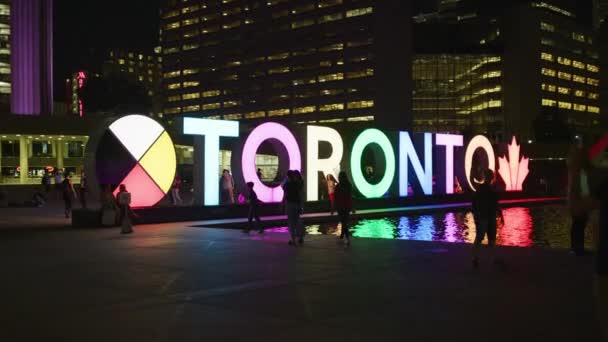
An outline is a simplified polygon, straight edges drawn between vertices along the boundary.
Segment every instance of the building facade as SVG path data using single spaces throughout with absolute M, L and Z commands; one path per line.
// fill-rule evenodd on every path
M 414 77 L 414 107 L 416 130 L 446 130 L 486 134 L 498 141 L 506 141 L 514 134 L 524 141 L 561 141 L 577 135 L 598 134 L 601 129 L 600 86 L 600 70 L 597 37 L 589 21 L 580 20 L 576 7 L 561 7 L 556 3 L 528 1 L 505 4 L 497 13 L 495 8 L 473 12 L 469 6 L 457 12 L 460 1 L 443 1 L 444 7 L 449 2 L 450 15 L 439 13 L 418 17 L 414 37 L 425 36 L 425 40 L 415 40 Z M 434 89 L 425 84 L 427 78 L 437 83 L 436 96 L 427 96 Z M 443 106 L 426 106 L 430 102 L 443 102 Z M 432 108 L 440 109 L 433 113 Z M 462 95 L 459 91 L 469 92 Z M 436 39 L 429 39 L 434 34 Z
M 409 2 L 394 0 L 318 0 L 312 1 L 278 0 L 265 1 L 235 0 L 229 1 L 207 0 L 185 2 L 171 1 L 162 12 L 162 24 L 164 117 L 174 117 L 183 114 L 197 114 L 204 117 L 243 120 L 259 120 L 268 119 L 293 122 L 327 122 L 372 121 L 376 124 L 409 129 L 411 122 L 411 18 Z
M 10 10 L 11 22 L 10 26 L 11 86 L 11 113 L 21 115 L 30 115 L 51 114 L 53 110 L 53 0 L 19 0 L 10 2 Z
M 162 114 L 162 107 L 163 99 L 161 90 L 162 72 L 162 61 L 161 50 L 159 46 L 154 52 L 147 53 L 132 51 L 128 51 L 116 49 L 110 50 L 103 66 L 102 75 L 106 78 L 115 78 L 124 79 L 133 84 L 137 84 L 145 89 L 146 94 L 151 100 L 153 114 L 158 115 Z
M 10 110 L 11 82 L 10 50 L 10 36 L 11 32 L 10 11 L 10 0 L 1 0 L 0 3 L 0 110 L 7 112 Z

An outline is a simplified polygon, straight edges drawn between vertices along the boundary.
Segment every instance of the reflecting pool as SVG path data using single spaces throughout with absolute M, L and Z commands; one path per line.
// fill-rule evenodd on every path
M 436 241 L 460 243 L 472 243 L 474 239 L 476 230 L 472 214 L 466 211 L 452 211 L 426 214 L 355 220 L 351 221 L 351 231 L 355 237 L 366 238 L 401 239 L 427 241 Z M 498 245 L 525 247 L 540 246 L 556 248 L 569 248 L 570 241 L 569 232 L 570 219 L 567 208 L 561 205 L 547 205 L 549 206 L 517 207 L 503 209 L 504 224 L 498 223 L 498 232 L 497 241 Z M 325 223 L 306 226 L 307 235 L 340 235 L 341 228 L 339 223 Z M 587 244 L 591 244 L 592 226 L 597 224 L 597 218 L 593 217 L 588 226 L 586 237 Z M 267 230 L 278 232 L 287 232 L 287 227 L 278 227 Z

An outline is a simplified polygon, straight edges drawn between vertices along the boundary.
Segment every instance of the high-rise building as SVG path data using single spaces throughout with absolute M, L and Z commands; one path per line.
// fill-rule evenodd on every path
M 8 112 L 10 108 L 11 80 L 10 53 L 10 0 L 0 0 L 0 110 Z
M 11 113 L 16 114 L 29 115 L 52 114 L 53 108 L 53 0 L 12 0 L 10 6 L 11 21 L 10 25 L 11 87 Z
M 162 11 L 163 87 L 165 102 L 163 114 L 168 117 L 185 114 L 215 118 L 256 120 L 268 118 L 293 122 L 326 122 L 369 121 L 395 128 L 409 128 L 411 121 L 411 27 L 410 1 L 398 0 L 317 0 L 313 1 L 275 0 L 258 1 L 240 0 L 173 1 Z
M 153 52 L 147 53 L 115 49 L 110 51 L 104 63 L 102 74 L 104 78 L 119 78 L 140 86 L 144 89 L 147 95 L 151 100 L 153 114 L 162 115 L 162 106 L 163 100 L 161 91 L 162 69 L 162 57 L 160 54 L 161 50 L 159 46 Z
M 487 134 L 499 141 L 506 141 L 513 134 L 524 140 L 557 140 L 580 134 L 597 133 L 600 127 L 601 110 L 599 96 L 600 73 L 598 48 L 590 20 L 580 20 L 588 13 L 576 6 L 560 7 L 561 1 L 524 1 L 515 3 L 491 1 L 486 5 L 504 4 L 502 8 L 496 6 L 486 12 L 478 11 L 476 15 L 458 21 L 452 16 L 421 16 L 414 30 L 416 55 L 414 59 L 414 109 L 416 126 L 421 129 L 444 130 L 447 122 L 450 130 L 461 124 L 460 130 Z M 437 85 L 435 89 L 425 84 L 429 79 Z M 457 7 L 450 7 L 451 13 L 457 13 Z M 429 96 L 427 92 L 435 90 L 435 95 Z M 471 12 L 469 7 L 461 13 Z

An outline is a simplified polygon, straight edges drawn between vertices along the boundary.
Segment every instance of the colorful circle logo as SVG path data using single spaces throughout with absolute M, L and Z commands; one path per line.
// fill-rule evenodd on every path
M 118 186 L 123 183 L 131 194 L 133 207 L 144 207 L 153 206 L 163 199 L 170 189 L 174 179 L 176 170 L 176 156 L 173 142 L 169 135 L 159 123 L 148 117 L 141 115 L 129 115 L 114 121 L 103 133 L 97 145 L 95 156 L 95 168 L 97 180 L 100 185 L 110 185 L 115 195 L 118 191 Z

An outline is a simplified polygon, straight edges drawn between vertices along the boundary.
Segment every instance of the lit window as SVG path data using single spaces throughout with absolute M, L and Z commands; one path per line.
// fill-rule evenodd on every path
M 164 19 L 173 18 L 171 17 L 179 16 L 180 14 L 180 12 L 176 10 L 172 11 L 170 11 L 163 14 L 162 17 Z
M 185 100 L 197 99 L 200 98 L 200 93 L 196 92 L 197 93 L 192 93 L 184 94 L 182 95 L 182 99 Z
M 574 104 L 573 107 L 574 110 L 579 111 L 586 111 L 586 105 L 576 104 Z
M 235 114 L 230 114 L 224 115 L 224 119 L 227 120 L 239 120 L 243 118 L 243 116 L 242 114 L 238 114 L 234 113 Z
M 570 73 L 563 72 L 559 71 L 561 72 L 558 72 L 558 78 L 566 80 L 571 80 L 572 76 Z
M 557 58 L 558 63 L 564 65 L 571 65 L 571 60 L 567 58 L 559 56 Z
M 181 112 L 181 107 L 175 107 L 171 108 L 167 108 L 163 110 L 163 113 L 166 114 L 177 114 Z
M 337 104 L 329 104 L 320 106 L 319 109 L 321 112 L 339 110 L 344 110 L 344 104 L 340 103 L 335 103 Z
M 176 53 L 180 51 L 179 47 L 170 47 L 172 48 L 168 48 L 164 50 L 163 49 L 163 53 L 166 55 Z
M 572 103 L 568 102 L 564 102 L 560 101 L 558 103 L 558 108 L 563 109 L 572 109 Z
M 319 82 L 327 82 L 332 81 L 341 80 L 344 78 L 344 74 L 342 73 L 334 73 L 336 74 L 331 74 L 319 76 L 318 79 Z
M 360 71 L 348 72 L 346 75 L 346 77 L 350 79 L 366 77 L 370 77 L 374 75 L 374 69 L 370 69 L 372 68 Z
M 364 101 L 360 101 L 348 102 L 347 104 L 347 108 L 350 109 L 369 108 L 374 106 L 374 101 L 372 100 L 368 100 Z
M 305 19 L 307 20 L 296 21 L 291 23 L 291 27 L 292 29 L 296 29 L 313 25 L 315 24 L 315 21 L 312 19 Z M 269 115 L 270 117 L 270 114 Z
M 190 44 L 186 44 L 182 46 L 183 51 L 187 51 L 197 49 L 199 48 L 199 44 L 197 43 L 192 43 Z
M 167 89 L 173 90 L 174 89 L 180 89 L 181 87 L 181 83 L 172 83 L 167 85 Z
M 545 38 L 541 38 L 541 43 L 542 45 L 553 46 L 555 45 L 555 42 L 551 39 Z
M 337 43 L 339 44 L 334 44 L 323 47 L 318 50 L 321 52 L 337 51 L 345 49 L 344 48 L 344 44 L 342 43 Z
M 588 98 L 594 100 L 600 99 L 599 98 L 599 94 L 597 93 L 591 93 L 591 91 L 588 95 Z
M 245 114 L 245 118 L 261 118 L 266 116 L 266 113 L 263 111 L 259 111 L 255 112 L 250 112 Z
M 551 54 L 543 52 L 541 52 L 541 59 L 544 60 L 553 62 L 554 60 L 554 56 Z
M 206 34 L 215 32 L 219 31 L 219 26 L 215 25 L 217 26 L 211 26 L 203 28 L 201 31 L 202 34 Z
M 193 18 L 182 20 L 182 26 L 187 26 L 200 23 L 199 22 L 199 18 L 198 17 L 194 17 L 196 18 Z
M 580 83 L 583 83 L 583 85 L 586 81 L 585 77 L 584 77 L 577 75 L 573 75 L 573 81 Z
M 595 86 L 599 86 L 599 80 L 592 78 L 587 78 L 587 84 L 590 85 Z
M 570 92 L 571 91 L 570 88 L 562 87 L 558 87 L 558 91 L 561 95 L 562 94 L 568 95 Z
M 184 88 L 190 87 L 194 87 L 199 86 L 200 82 L 198 81 L 187 81 L 182 83 Z
M 598 113 L 599 115 L 600 111 L 600 108 L 595 106 L 587 106 L 587 108 L 588 112 L 593 113 Z
M 167 99 L 168 102 L 174 102 L 179 101 L 181 100 L 181 96 L 177 95 L 173 95 L 175 96 L 169 96 Z
M 543 22 L 541 22 L 540 25 L 541 30 L 547 31 L 550 32 L 554 32 L 555 30 L 555 26 L 551 24 Z
M 367 14 L 371 14 L 373 12 L 373 8 L 371 7 L 365 7 L 367 8 L 362 8 L 350 10 L 346 12 L 346 16 L 347 18 L 365 15 Z
M 268 111 L 268 116 L 280 116 L 289 115 L 290 111 L 290 110 L 285 108 L 283 109 L 272 110 Z
M 199 111 L 201 107 L 199 106 L 201 105 L 191 105 L 183 108 L 183 112 L 190 112 Z
M 221 105 L 220 103 L 207 103 L 209 104 L 204 104 L 202 107 L 203 110 L 208 110 L 219 109 Z
M 335 14 L 330 14 L 322 16 L 319 19 L 319 23 L 322 23 L 334 21 L 343 19 L 343 14 L 341 13 L 333 13 Z
M 547 99 L 543 98 L 542 101 L 542 106 L 556 107 L 556 102 L 555 100 Z
M 585 43 L 585 35 L 579 33 L 573 32 L 572 35 L 572 39 L 577 41 Z
M 588 71 L 596 73 L 599 72 L 599 67 L 595 65 L 589 64 L 587 64 L 587 69 Z
M 237 60 L 235 61 L 231 61 L 227 63 L 226 62 L 226 67 L 232 67 L 239 66 L 243 63 L 242 62 Z
M 230 74 L 232 75 L 227 75 L 223 77 L 222 76 L 222 80 L 227 81 L 233 81 L 238 80 L 238 75 L 236 74 Z
M 565 16 L 572 17 L 576 17 L 573 13 L 556 6 L 545 2 L 532 2 L 531 5 L 534 8 L 541 8 L 558 13 Z
M 165 24 L 165 29 L 168 30 L 170 30 L 175 29 L 180 27 L 180 23 L 178 20 L 177 22 L 173 22 L 166 25 Z
M 541 86 L 541 89 L 545 91 L 551 92 L 555 92 L 556 91 L 556 87 L 555 85 L 547 84 L 543 83 Z
M 269 69 L 268 72 L 268 73 L 272 75 L 273 74 L 277 74 L 288 73 L 290 72 L 290 68 L 288 67 L 280 67 L 278 68 Z
M 316 79 L 314 78 L 309 78 L 307 79 L 297 79 L 292 81 L 292 85 L 296 86 L 301 85 L 308 84 L 312 84 L 316 83 Z
M 581 90 L 575 90 L 574 95 L 577 97 L 583 97 L 585 96 L 585 92 Z
M 279 53 L 274 55 L 268 56 L 268 60 L 270 61 L 279 60 L 285 59 L 289 57 L 289 53 L 285 52 L 286 53 Z
M 342 0 L 321 0 L 318 5 L 319 8 L 324 8 L 333 6 L 337 5 L 342 4 Z
M 492 78 L 500 77 L 501 75 L 501 71 L 491 71 L 482 75 L 482 77 L 483 79 Z
M 575 60 L 572 61 L 572 66 L 579 69 L 585 69 L 585 63 L 583 63 L 579 61 Z
M 541 71 L 542 75 L 553 77 L 557 76 L 556 75 L 556 71 L 552 69 L 544 68 L 542 68 Z
M 326 90 L 321 90 L 320 94 L 325 96 L 326 95 L 338 95 L 344 93 L 344 90 L 340 89 L 324 89 Z
M 239 101 L 226 101 L 223 103 L 223 107 L 226 108 L 234 107 L 240 104 Z
M 197 69 L 183 69 L 182 71 L 183 75 L 188 75 L 197 74 L 199 71 L 199 69 L 195 68 Z
M 182 8 L 182 14 L 185 14 L 194 12 L 199 10 L 199 6 L 197 5 L 193 5 L 195 6 L 191 6 Z
M 303 107 L 297 107 L 293 109 L 293 113 L 296 114 L 301 114 L 312 113 L 316 111 L 316 107 L 314 106 L 307 106 Z
M 202 92 L 202 96 L 205 97 L 212 97 L 219 96 L 221 94 L 220 90 L 210 90 Z

